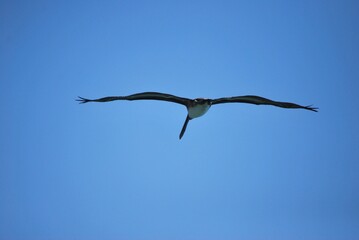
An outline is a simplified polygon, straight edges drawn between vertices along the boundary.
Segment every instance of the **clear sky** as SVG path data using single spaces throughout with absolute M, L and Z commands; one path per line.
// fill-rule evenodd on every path
M 0 8 L 0 239 L 15 240 L 106 239 L 142 240 L 289 239 L 359 239 L 359 64 L 359 2 L 347 0 L 261 1 L 192 0 L 170 1 L 159 0 L 143 1 L 29 1 L 1 0 Z M 321 110 L 317 112 L 244 104 L 228 104 L 213 106 L 205 116 L 191 121 L 182 140 L 178 136 L 187 113 L 183 106 L 165 102 L 151 101 L 96 103 L 81 105 L 74 101 L 77 96 L 93 98 L 115 95 L 127 95 L 145 91 L 157 91 L 190 98 L 202 97 L 213 98 L 250 94 L 306 105 L 313 104 Z

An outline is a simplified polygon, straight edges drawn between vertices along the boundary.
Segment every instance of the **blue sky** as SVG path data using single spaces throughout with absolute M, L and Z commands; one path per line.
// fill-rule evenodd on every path
M 162 239 L 359 239 L 359 107 L 359 67 L 359 3 L 350 0 L 324 1 L 201 1 L 5 1 L 0 1 L 0 108 L 0 239 L 131 239 L 135 240 Z M 178 136 L 186 116 L 186 110 L 183 106 L 165 102 L 149 101 L 98 103 L 79 105 L 73 100 L 78 96 L 95 98 L 112 95 L 127 95 L 145 91 L 158 91 L 190 98 L 203 97 L 212 98 L 252 94 L 273 99 L 320 107 L 319 113 L 243 104 L 214 105 L 206 115 L 189 123 L 186 134 L 180 142 Z

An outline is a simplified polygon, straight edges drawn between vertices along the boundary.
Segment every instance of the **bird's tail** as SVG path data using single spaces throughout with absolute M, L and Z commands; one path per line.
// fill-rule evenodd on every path
M 186 130 L 187 126 L 188 123 L 190 119 L 189 115 L 187 115 L 186 119 L 182 128 L 181 132 L 179 136 L 179 138 L 180 140 L 183 136 Z

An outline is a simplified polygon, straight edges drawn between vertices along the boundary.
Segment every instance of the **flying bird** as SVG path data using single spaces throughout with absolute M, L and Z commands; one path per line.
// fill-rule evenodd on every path
M 136 100 L 153 100 L 166 101 L 175 103 L 183 105 L 187 108 L 188 113 L 185 121 L 179 136 L 179 140 L 182 138 L 186 130 L 188 122 L 193 119 L 203 116 L 209 109 L 213 105 L 227 103 L 244 103 L 260 105 L 272 105 L 278 107 L 285 108 L 289 108 L 304 109 L 316 112 L 318 111 L 318 108 L 312 107 L 311 105 L 307 106 L 302 106 L 294 103 L 274 101 L 269 99 L 257 96 L 251 95 L 228 97 L 214 99 L 200 98 L 190 99 L 168 94 L 156 92 L 144 92 L 125 96 L 113 96 L 105 97 L 97 99 L 89 99 L 81 97 L 78 97 L 77 101 L 81 103 L 94 102 L 107 102 L 119 100 L 127 100 L 131 101 Z

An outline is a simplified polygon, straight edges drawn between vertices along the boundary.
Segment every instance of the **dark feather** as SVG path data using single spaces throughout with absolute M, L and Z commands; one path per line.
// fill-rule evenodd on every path
M 106 102 L 120 100 L 127 100 L 131 101 L 136 100 L 156 100 L 172 102 L 180 104 L 187 106 L 191 99 L 179 97 L 174 95 L 167 94 L 155 92 L 142 92 L 144 93 L 139 93 L 131 95 L 125 96 L 112 96 L 96 99 L 88 99 L 80 97 L 76 100 L 80 102 L 80 103 L 95 102 Z
M 186 119 L 183 126 L 179 136 L 179 138 L 180 140 L 183 136 L 186 130 L 187 126 L 188 123 L 190 119 L 189 115 L 187 115 Z
M 283 108 L 300 108 L 317 112 L 317 108 L 310 106 L 302 106 L 294 103 L 286 102 L 281 102 L 275 101 L 261 97 L 257 96 L 249 95 L 245 96 L 228 97 L 215 99 L 211 100 L 212 104 L 212 105 L 226 103 L 246 103 L 260 105 L 271 105 Z

